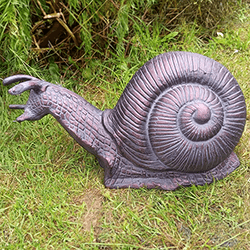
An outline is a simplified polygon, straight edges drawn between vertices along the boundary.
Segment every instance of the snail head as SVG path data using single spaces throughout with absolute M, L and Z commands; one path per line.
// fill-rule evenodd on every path
M 41 105 L 40 98 L 41 100 L 42 95 L 46 90 L 46 88 L 51 84 L 49 83 L 34 77 L 26 75 L 15 75 L 4 79 L 3 81 L 3 85 L 9 85 L 13 83 L 21 81 L 22 82 L 13 87 L 7 91 L 12 95 L 18 95 L 22 93 L 27 90 L 31 90 L 30 91 L 29 99 L 25 105 L 21 104 L 14 104 L 8 106 L 12 109 L 24 109 L 24 113 L 16 119 L 16 121 L 21 122 L 25 120 L 38 120 L 48 113 L 48 111 L 45 107 Z

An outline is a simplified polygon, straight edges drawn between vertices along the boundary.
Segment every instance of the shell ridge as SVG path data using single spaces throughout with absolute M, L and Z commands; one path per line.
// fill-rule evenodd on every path
M 147 110 L 148 108 L 142 100 L 138 100 L 141 99 L 136 96 L 131 92 L 126 92 L 125 95 L 128 98 L 126 99 L 133 102 L 132 106 L 127 100 L 128 107 L 129 106 L 131 109 L 131 111 L 135 111 L 138 115 L 143 116 L 147 116 L 142 114 L 142 112 L 148 111 Z M 140 111 L 139 111 L 136 109 L 140 109 Z
M 154 90 L 154 87 L 151 86 L 151 83 L 149 79 L 147 78 L 148 72 L 145 73 L 144 70 L 147 71 L 147 67 L 146 66 L 142 67 L 142 68 L 140 72 L 142 77 L 142 80 L 145 79 L 146 81 L 141 81 L 144 82 L 146 87 L 149 91 L 150 93 L 156 95 L 157 97 L 157 95 Z
M 122 122 L 120 123 L 123 129 L 126 129 L 127 132 L 130 131 L 137 134 L 139 137 L 139 135 L 143 135 L 143 133 L 141 131 L 141 126 L 139 127 L 133 127 L 135 126 L 128 127 L 126 122 Z
M 135 126 L 128 127 L 126 122 L 122 121 L 119 123 L 120 128 L 119 131 L 124 134 L 123 131 L 126 132 L 126 136 L 128 132 L 131 136 L 131 137 L 135 137 L 134 136 L 135 133 L 141 141 L 141 142 L 145 140 L 142 132 L 140 131 L 142 131 L 141 127 L 133 127 Z M 137 138 L 137 140 L 135 140 L 139 145 L 140 143 Z M 126 138 L 129 138 L 127 135 Z M 119 130 L 114 131 L 116 132 Z M 123 120 L 122 118 L 121 120 Z
M 227 119 L 231 122 L 237 123 L 241 120 L 245 120 L 245 114 L 243 117 L 243 113 L 244 114 L 242 109 L 236 108 L 234 108 L 236 109 L 232 111 L 234 112 L 228 112 L 227 117 L 226 115 L 226 119 Z M 234 120 L 237 119 L 239 120 Z
M 178 75 L 175 65 L 176 64 L 174 60 L 175 53 L 172 53 L 172 56 L 169 58 L 168 62 L 170 66 L 173 76 L 173 81 L 175 86 L 178 85 Z
M 179 53 L 175 52 L 177 53 L 173 53 L 173 66 L 175 70 L 175 77 L 177 81 L 176 84 L 177 82 L 176 86 L 177 85 L 184 83 L 182 81 L 182 71 L 181 64 L 180 64 L 178 59 Z
M 193 56 L 189 54 L 187 56 L 190 61 L 189 68 L 189 78 L 190 76 L 189 82 L 196 82 L 195 79 L 194 75 L 195 71 L 194 66 Z
M 160 92 L 156 92 L 159 95 L 162 91 L 161 91 L 162 86 L 161 86 L 161 81 L 159 75 L 161 74 L 161 72 L 159 72 L 160 71 L 160 68 L 159 67 L 156 68 L 156 64 L 157 66 L 159 65 L 159 61 L 158 58 L 155 58 L 155 60 L 152 61 L 152 65 L 154 70 L 154 74 L 155 74 L 155 76 L 157 79 L 154 79 L 153 75 L 152 78 L 154 79 L 155 82 L 156 88 Z M 156 69 L 158 68 L 159 70 Z
M 182 90 L 183 89 L 178 87 L 180 86 L 176 86 L 170 91 L 168 91 L 167 95 L 170 96 L 172 101 L 177 105 L 178 109 L 178 110 L 182 107 L 185 102 L 184 98 L 180 98 L 181 94 L 183 94 Z
M 167 117 L 165 119 L 163 118 L 159 118 L 158 120 L 154 121 L 150 121 L 150 124 L 153 124 L 155 128 L 160 127 L 158 128 L 162 128 L 162 131 L 166 130 L 170 130 L 168 128 L 172 129 L 171 125 L 172 127 L 172 125 L 176 125 L 176 123 L 173 119 L 171 116 L 171 118 Z M 162 125 L 165 125 L 165 122 L 168 122 L 169 124 L 165 126 Z
M 137 95 L 138 93 L 140 97 L 142 97 L 139 92 L 135 92 L 135 90 L 132 86 L 131 89 L 132 87 L 133 91 L 125 92 L 124 95 L 126 98 L 128 100 L 132 100 L 134 104 L 133 107 L 135 110 L 134 106 L 135 107 L 139 106 L 141 110 L 142 110 L 146 111 L 144 110 L 145 106 L 145 103 L 144 103 L 142 98 L 138 98 L 135 94 L 136 93 Z M 129 102 L 127 100 L 127 102 L 128 104 Z M 146 109 L 148 108 L 147 106 Z
M 235 146 L 232 144 L 230 139 L 226 136 L 222 137 L 222 135 L 220 138 L 221 144 L 225 145 L 224 148 L 227 149 L 226 151 L 228 155 L 229 151 L 233 150 Z
M 152 99 L 154 98 L 155 94 L 156 93 L 152 93 L 154 92 L 150 90 L 141 77 L 141 76 L 138 75 L 138 77 L 137 75 L 138 79 L 141 83 L 141 85 L 144 85 L 142 86 L 146 88 L 144 89 L 145 88 L 140 88 L 141 91 L 145 93 L 145 95 L 149 96 L 148 97 L 148 98 L 147 100 L 152 103 Z M 146 92 L 147 91 L 149 92 Z
M 190 95 L 191 97 L 190 90 L 190 86 L 189 85 L 185 87 L 187 88 L 183 88 L 184 93 L 186 100 L 186 102 L 190 102 Z
M 187 156 L 191 153 L 188 151 L 188 147 L 182 147 L 178 153 L 178 158 L 176 159 L 176 163 L 178 166 L 178 171 L 186 171 L 184 170 L 188 167 L 187 164 L 188 166 Z M 201 166 L 203 166 L 202 164 Z
M 170 98 L 171 96 L 171 99 L 169 98 L 174 104 L 176 106 L 178 111 L 179 111 L 183 104 L 181 103 L 180 102 L 180 101 L 178 97 L 178 92 L 177 94 L 175 89 L 172 89 L 172 91 L 167 93 Z M 161 98 L 160 100 L 164 99 L 165 98 Z M 163 101 L 162 103 L 164 103 Z
M 133 92 L 138 93 L 142 98 L 141 98 L 142 100 L 138 100 L 144 105 L 145 105 L 145 102 L 142 101 L 143 99 L 143 97 L 146 97 L 147 101 L 149 98 L 149 102 L 151 97 L 148 93 L 147 94 L 138 82 L 136 78 L 135 77 L 133 84 L 131 84 L 131 88 L 133 89 Z M 143 83 L 143 82 L 138 75 L 137 77 L 140 81 L 141 80 L 142 85 Z
M 199 84 L 204 87 L 204 82 L 206 77 L 204 77 L 206 74 L 206 72 L 205 68 L 202 67 L 202 62 L 206 61 L 206 57 L 200 57 L 199 55 L 198 59 L 197 68 L 198 68 L 197 70 L 198 74 Z M 204 94 L 205 96 L 205 93 Z
M 163 60 L 163 56 L 160 56 L 159 59 L 161 60 L 159 60 L 161 63 L 161 67 L 165 81 L 166 84 L 163 85 L 164 89 L 168 87 L 172 88 L 170 87 L 172 86 L 171 83 L 171 78 L 167 72 L 164 61 Z M 166 78 L 167 76 L 168 78 L 168 79 Z
M 127 100 L 127 105 L 130 109 L 130 114 L 132 114 L 140 120 L 143 121 L 143 118 L 146 118 L 147 115 L 144 115 L 134 108 L 138 105 L 141 109 L 142 110 L 146 113 L 145 111 L 147 111 L 142 109 L 144 108 L 139 105 L 139 104 L 135 102 L 133 98 L 134 96 L 130 93 L 124 93 L 125 96 L 130 97 L 132 98 L 127 98 L 135 105 L 131 105 Z M 140 104 L 143 106 L 143 104 L 143 103 Z
M 224 67 L 217 62 L 216 63 L 218 67 L 220 67 L 218 72 L 216 72 L 216 74 L 215 78 L 214 78 L 211 86 L 212 90 L 216 92 L 217 94 L 217 90 L 220 86 L 218 84 L 219 80 L 218 79 L 221 75 L 224 70 Z
M 145 155 L 141 155 L 141 157 L 135 157 L 135 154 L 139 155 L 138 148 L 143 151 L 147 150 L 147 140 L 145 136 L 143 134 L 144 129 L 142 128 L 145 126 L 140 125 L 140 130 L 137 131 L 133 130 L 133 126 L 129 123 L 122 123 L 122 121 L 119 121 L 120 126 L 119 127 L 118 133 L 117 133 L 119 138 L 129 138 L 131 135 L 131 141 L 127 143 L 127 140 L 122 139 L 122 142 L 124 146 L 122 150 L 122 152 L 126 151 L 126 154 L 130 155 L 129 159 L 133 162 L 131 155 L 134 155 L 134 159 L 138 162 L 142 162 L 145 164 L 149 160 L 145 161 L 141 161 L 143 160 L 141 158 L 145 157 Z M 132 116 L 132 117 L 128 117 L 129 116 L 125 113 L 125 115 L 128 119 L 133 117 L 134 115 L 133 121 L 140 119 L 145 124 L 146 116 L 142 116 L 136 109 L 135 111 L 133 104 L 135 104 L 135 96 L 131 94 L 133 92 L 124 92 L 124 98 L 126 106 L 126 111 L 127 109 Z M 150 158 L 150 153 L 149 156 L 145 158 L 151 159 Z M 136 133 L 137 134 L 136 136 L 132 135 Z M 138 144 L 138 143 L 141 139 L 141 143 Z M 129 124 L 129 128 L 125 125 L 127 125 Z M 143 106 L 143 103 L 141 103 L 141 106 Z M 129 134 L 130 136 L 127 135 Z
M 159 153 L 159 156 L 163 157 L 164 155 L 165 157 L 166 158 L 170 158 L 168 159 L 171 166 L 172 163 L 173 165 L 173 159 L 175 155 L 171 152 L 173 151 L 177 152 L 177 150 L 179 147 L 179 140 L 178 143 L 173 143 L 170 145 L 168 145 L 168 148 L 165 148 L 164 145 L 160 146 L 157 147 L 157 149 L 161 150 L 161 153 Z M 166 164 L 167 165 L 165 161 L 164 164 Z
M 185 155 L 183 152 L 183 147 L 179 152 L 179 150 L 181 146 L 177 148 L 176 151 L 177 151 L 179 155 L 174 159 L 173 160 L 173 164 L 177 166 L 175 169 L 179 171 L 181 171 L 185 170 L 187 161 L 186 161 L 185 157 L 189 154 L 185 152 Z
M 145 89 L 142 87 L 146 87 L 145 86 L 142 80 L 138 74 L 137 76 L 134 80 L 135 86 L 134 85 L 134 89 L 136 92 L 140 92 L 141 96 L 142 96 L 149 102 L 151 102 L 151 97 L 150 93 L 152 92 L 148 93 L 147 93 Z M 140 82 L 140 83 L 138 82 L 139 80 Z
M 170 82 L 169 80 L 170 84 L 169 86 L 170 88 L 175 85 L 174 76 L 173 70 L 170 64 L 169 60 L 169 56 L 165 56 L 165 60 L 166 58 L 165 63 L 163 60 L 163 64 L 165 69 L 166 74 L 169 76 Z M 168 69 L 167 71 L 166 66 L 168 66 L 169 72 L 168 74 Z
M 163 95 L 159 96 L 157 100 L 157 105 L 155 105 L 155 108 L 161 110 L 162 106 L 163 106 L 175 112 L 177 112 L 179 109 L 179 107 L 177 103 L 173 100 L 169 98 L 164 97 L 164 92 Z
M 207 84 L 211 89 L 211 85 L 212 83 L 214 78 L 212 72 L 214 71 L 215 65 L 217 62 L 214 60 L 212 60 L 212 64 L 210 73 L 209 76 L 210 74 L 209 81 Z
M 155 106 L 156 111 L 161 112 L 163 114 L 168 114 L 171 118 L 172 116 L 177 110 L 172 106 L 171 105 L 170 103 L 167 104 L 160 100 L 159 101 L 158 103 L 162 105 L 166 104 L 165 105 L 166 110 L 162 110 L 161 107 L 156 106 L 156 108 Z
M 123 140 L 124 145 L 128 146 L 129 149 L 131 147 L 132 150 L 132 147 L 137 148 L 138 146 L 138 139 L 142 141 L 143 143 L 143 138 L 139 138 L 135 137 L 130 134 L 128 134 L 127 130 L 122 128 L 121 126 L 121 129 L 119 131 L 118 130 L 116 134 L 119 136 L 123 135 L 123 137 L 128 138 L 129 138 L 129 143 L 128 140 Z M 143 146 L 140 147 L 143 148 Z M 146 148 L 145 146 L 144 148 Z
M 163 71 L 161 63 L 162 61 L 162 56 L 159 56 L 156 61 L 157 67 L 156 71 L 157 71 L 158 80 L 159 84 L 158 84 L 160 91 L 161 94 L 165 89 L 167 85 L 167 81 Z M 158 68 L 158 72 L 157 70 Z
M 123 119 L 119 119 L 120 122 L 126 126 L 127 126 L 128 122 L 129 123 L 139 129 L 140 129 L 141 125 L 137 123 L 134 123 L 136 122 L 132 119 L 130 119 L 130 116 L 126 115 L 122 116 L 125 118 Z M 122 105 L 120 109 L 117 109 L 117 111 L 120 116 L 121 117 L 122 117 L 121 113 L 122 111 L 124 115 L 125 110 L 123 106 Z
M 130 123 L 131 121 L 131 119 L 123 113 L 121 115 L 121 111 L 122 110 L 118 109 L 116 110 L 117 114 L 114 118 L 115 120 L 115 125 L 117 125 L 113 127 L 118 128 L 122 128 L 123 132 L 124 130 L 124 126 L 125 128 L 125 132 L 128 127 L 127 126 L 127 119 Z M 140 130 L 141 132 L 140 127 L 134 127 L 134 129 L 137 128 L 139 132 Z M 115 133 L 117 134 L 117 133 L 120 129 L 119 130 L 115 129 Z M 118 119 L 117 115 L 121 116 L 120 117 L 120 119 Z M 126 134 L 126 138 L 128 138 L 127 136 Z M 123 107 L 120 108 L 123 109 Z M 119 127 L 118 125 L 119 123 Z M 133 129 L 133 126 L 132 127 Z
M 178 143 L 178 141 L 180 141 L 182 139 L 180 135 L 179 137 L 179 134 L 172 132 L 172 133 L 168 135 L 168 146 L 171 146 L 172 144 L 174 145 Z M 165 145 L 166 148 L 166 145 L 164 141 L 160 141 L 159 139 L 159 142 L 157 142 L 154 144 L 154 148 L 156 149 L 160 149 L 161 148 Z M 159 135 L 158 134 L 158 138 L 156 134 L 156 138 L 161 139 L 163 137 Z M 173 137 L 174 136 L 176 137 Z
M 241 124 L 236 124 L 238 123 L 231 125 L 233 126 L 228 126 L 223 129 L 228 133 L 232 131 L 233 129 L 234 131 L 235 136 L 237 132 L 238 135 L 242 134 L 241 133 L 241 131 L 243 127 Z
M 204 100 L 205 92 L 206 92 L 204 88 L 204 86 L 200 85 L 199 86 L 199 92 L 200 92 L 199 96 L 199 100 L 203 100 L 202 101 Z
M 151 86 L 152 88 L 153 93 L 157 96 L 159 95 L 159 91 L 157 83 L 155 79 L 150 71 L 148 67 L 147 67 L 146 65 L 145 70 L 147 74 L 144 73 L 145 77 L 147 78 L 148 82 L 152 84 L 153 83 L 155 84 Z M 152 60 L 150 65 L 147 65 L 149 66 L 153 66 L 151 67 L 155 70 L 154 64 L 154 60 Z M 149 78 L 146 77 L 149 76 Z
M 199 79 L 200 79 L 200 83 L 203 87 L 206 80 L 206 77 L 205 77 L 207 73 L 206 68 L 203 66 L 206 64 L 207 58 L 205 57 L 201 58 L 200 56 L 199 58 L 198 69 L 200 74 Z
M 215 141 L 216 144 L 217 142 L 217 145 L 224 154 L 225 155 L 228 153 L 228 151 L 227 153 L 222 145 L 224 144 L 224 141 L 219 137 L 217 137 Z
M 202 156 L 203 160 L 203 166 L 206 166 L 208 164 L 210 156 L 209 153 L 209 149 L 207 145 L 206 144 L 202 145 L 204 146 L 202 151 L 204 156 L 203 158 Z
M 132 134 L 131 135 L 133 138 L 135 133 L 138 137 L 139 136 L 140 139 L 143 140 L 143 138 L 141 138 L 142 133 L 141 132 L 141 128 L 135 127 L 128 128 L 126 123 L 122 122 L 121 121 L 120 125 L 123 130 L 127 132 L 126 133 Z
M 221 77 L 220 78 L 220 82 L 219 80 L 218 85 L 217 92 L 218 96 L 220 96 L 224 93 L 226 89 L 225 90 L 225 86 L 227 83 L 227 78 L 230 74 L 230 72 L 222 72 L 225 74 Z
M 194 152 L 192 160 L 192 163 L 189 165 L 193 166 L 192 171 L 193 172 L 199 172 L 198 170 L 200 166 L 199 167 L 200 163 L 200 157 L 198 157 L 199 152 L 194 144 L 193 149 L 194 147 Z M 192 155 L 191 153 L 190 155 Z
M 228 97 L 229 100 L 226 102 L 231 106 L 233 106 L 235 104 L 234 101 L 236 99 L 242 99 L 242 101 L 244 101 L 241 95 L 240 96 L 241 91 L 239 89 L 236 91 L 232 91 L 236 88 L 232 87 L 230 91 L 232 92 L 230 96 L 230 98 Z
M 215 64 L 218 63 L 214 60 L 208 60 L 211 58 L 207 58 L 207 60 L 212 61 L 211 66 L 211 68 L 209 72 L 207 72 L 206 77 L 206 78 L 208 81 L 206 84 L 207 87 L 211 89 L 211 85 L 213 81 L 214 78 L 212 73 L 214 70 Z
M 187 83 L 187 74 L 185 65 L 184 61 L 185 63 L 185 57 L 184 53 L 177 53 L 176 59 L 179 66 L 180 71 L 182 68 L 181 74 L 184 79 L 186 79 L 182 82 Z
M 224 93 L 220 94 L 223 96 L 226 95 L 224 96 L 228 96 L 231 95 L 227 93 L 230 92 L 232 88 L 233 85 L 234 87 L 234 83 L 231 83 L 235 81 L 234 77 L 230 74 L 231 78 L 226 82 L 223 88 L 224 88 Z
M 125 150 L 126 152 L 129 157 L 128 157 L 131 162 L 135 162 L 136 163 L 140 166 L 140 165 L 145 166 L 143 165 L 149 166 L 147 165 L 154 164 L 155 162 L 155 160 L 151 160 L 151 156 L 150 154 L 146 154 L 146 156 L 144 155 L 140 157 L 142 158 L 138 157 L 138 153 L 137 151 L 132 149 L 131 151 L 129 150 L 127 149 L 129 148 L 124 148 L 124 152 Z M 132 154 L 131 152 L 132 150 Z

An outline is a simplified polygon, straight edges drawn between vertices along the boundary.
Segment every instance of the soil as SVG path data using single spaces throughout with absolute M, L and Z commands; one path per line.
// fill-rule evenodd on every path
M 98 228 L 98 222 L 101 217 L 102 213 L 103 196 L 101 194 L 99 190 L 95 189 L 88 190 L 85 194 L 74 198 L 74 203 L 77 204 L 81 205 L 83 203 L 87 204 L 86 205 L 86 213 L 83 214 L 82 218 L 81 218 L 83 222 L 83 226 L 82 230 L 84 231 L 88 231 L 90 232 L 92 227 L 93 228 L 95 232 Z

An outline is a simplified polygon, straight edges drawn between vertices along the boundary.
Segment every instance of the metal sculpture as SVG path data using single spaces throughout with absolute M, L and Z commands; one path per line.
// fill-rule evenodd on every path
M 239 160 L 233 151 L 241 136 L 244 128 L 246 117 L 246 107 L 244 97 L 238 83 L 228 70 L 221 64 L 202 55 L 188 52 L 169 52 L 155 57 L 143 65 L 135 74 L 129 82 L 114 109 L 101 111 L 76 94 L 60 86 L 26 75 L 16 75 L 5 78 L 2 84 L 6 85 L 20 81 L 20 83 L 9 90 L 9 94 L 16 95 L 30 89 L 29 99 L 25 105 L 9 105 L 13 109 L 24 109 L 24 113 L 16 119 L 19 123 L 25 120 L 37 120 L 48 114 L 53 115 L 57 120 L 80 145 L 96 156 L 100 164 L 104 169 L 104 182 L 106 187 L 113 188 L 139 188 L 144 186 L 148 188 L 158 188 L 166 190 L 174 190 L 180 186 L 203 185 L 224 178 L 239 166 Z

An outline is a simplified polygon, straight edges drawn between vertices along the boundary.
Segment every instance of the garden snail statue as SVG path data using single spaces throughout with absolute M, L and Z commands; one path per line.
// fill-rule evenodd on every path
M 224 178 L 239 166 L 239 160 L 233 151 L 243 133 L 246 117 L 246 107 L 244 97 L 238 83 L 228 70 L 221 64 L 209 58 L 199 54 L 187 52 L 169 52 L 157 56 L 146 63 L 138 70 L 129 82 L 114 109 L 101 111 L 76 94 L 60 86 L 26 75 L 14 75 L 3 80 L 4 85 L 20 81 L 22 82 L 8 90 L 10 94 L 17 95 L 30 89 L 29 99 L 25 105 L 9 105 L 13 109 L 24 109 L 24 113 L 16 119 L 19 123 L 25 120 L 37 120 L 48 114 L 53 115 L 56 119 L 79 144 L 97 157 L 99 163 L 104 169 L 104 182 L 106 187 L 113 188 L 139 188 L 144 186 L 148 188 L 158 188 L 166 190 L 174 190 L 180 186 L 203 185 Z

